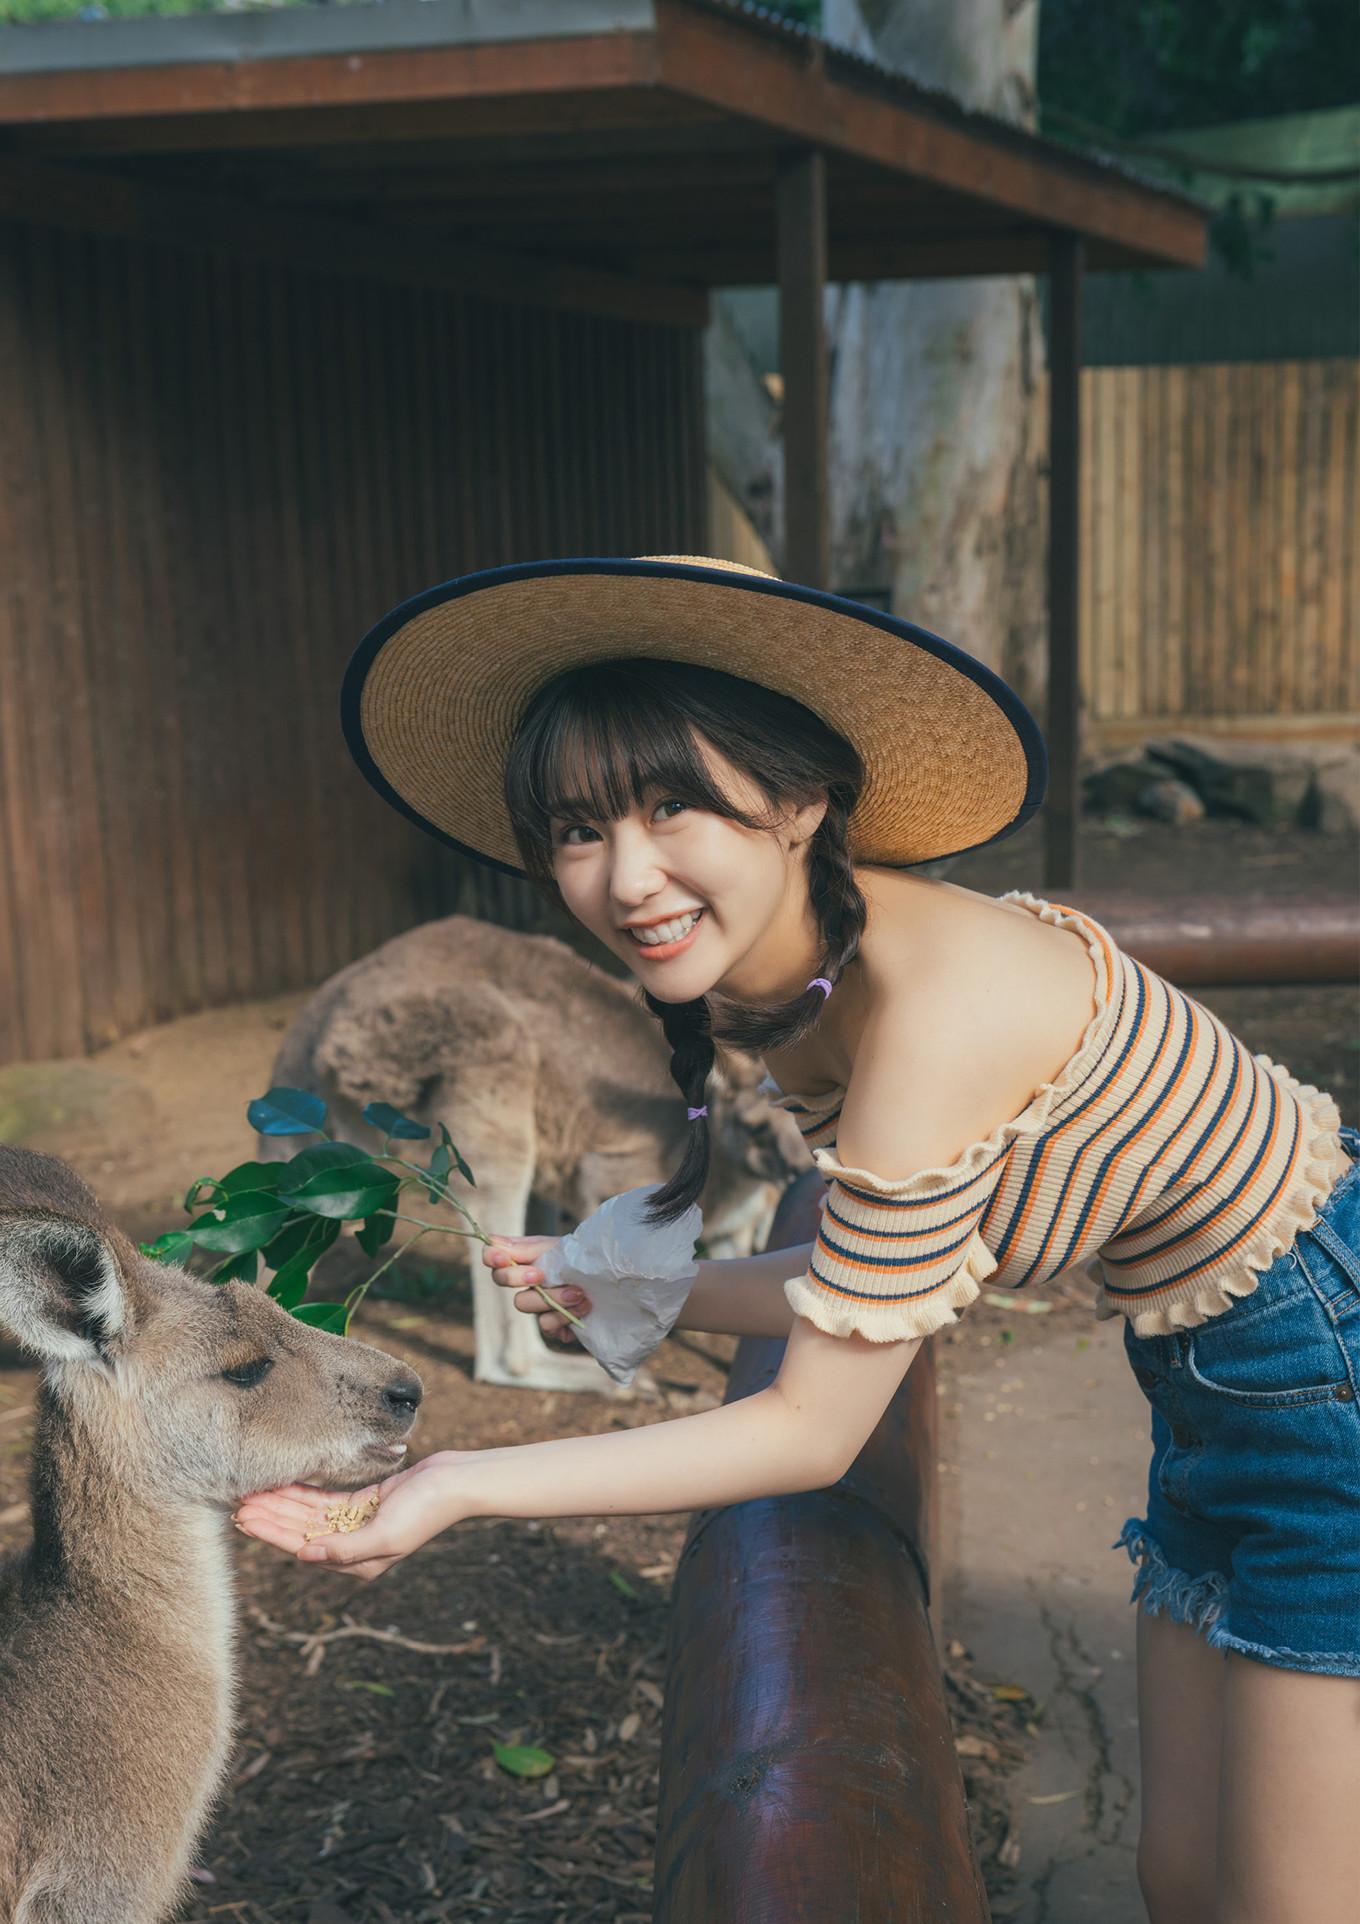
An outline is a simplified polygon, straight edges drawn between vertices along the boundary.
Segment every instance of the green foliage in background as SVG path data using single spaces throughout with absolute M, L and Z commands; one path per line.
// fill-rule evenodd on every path
M 1213 4 L 1187 5 L 1181 0 L 1103 0 L 1098 8 L 1084 0 L 1041 0 L 1038 75 L 1041 132 L 1079 148 L 1107 151 L 1137 168 L 1141 159 L 1195 192 L 1198 177 L 1213 173 L 1213 160 L 1202 153 L 1176 166 L 1175 131 L 1344 107 L 1355 99 L 1360 78 L 1360 8 L 1351 0 L 1213 0 Z M 1247 279 L 1267 249 L 1277 202 L 1268 185 L 1236 187 L 1221 200 L 1210 223 L 1210 245 L 1232 273 Z
M 1115 135 L 1130 138 L 1179 128 L 1203 126 L 1351 104 L 1360 86 L 1360 11 L 1351 0 L 1212 0 L 1212 4 L 1187 5 L 1184 0 L 1076 0 L 1040 0 L 1038 76 L 1042 126 L 1055 114 L 1076 116 Z

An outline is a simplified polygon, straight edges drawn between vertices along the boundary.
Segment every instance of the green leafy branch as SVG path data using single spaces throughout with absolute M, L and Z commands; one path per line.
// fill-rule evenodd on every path
M 434 1131 L 384 1102 L 369 1102 L 362 1111 L 364 1121 L 383 1134 L 380 1153 L 335 1140 L 325 1126 L 328 1106 L 313 1092 L 278 1085 L 247 1105 L 247 1121 L 263 1135 L 320 1135 L 326 1139 L 279 1162 L 243 1162 L 221 1177 L 197 1177 L 182 1203 L 187 1213 L 202 1210 L 185 1228 L 168 1231 L 138 1247 L 151 1259 L 183 1267 L 197 1248 L 223 1257 L 206 1275 L 211 1283 L 256 1282 L 261 1264 L 272 1274 L 266 1292 L 299 1321 L 344 1335 L 361 1300 L 381 1275 L 429 1233 L 461 1236 L 489 1245 L 491 1241 L 447 1184 L 453 1168 L 475 1188 L 473 1173 L 440 1120 L 439 1139 L 424 1165 L 390 1149 L 392 1141 L 431 1140 Z M 357 1223 L 356 1241 L 373 1258 L 393 1239 L 397 1222 L 415 1224 L 417 1232 L 398 1246 L 340 1302 L 306 1302 L 314 1264 L 334 1244 L 346 1222 Z M 404 1213 L 396 1206 L 403 1190 L 422 1192 L 431 1202 L 451 1205 L 468 1227 L 461 1228 Z M 578 1327 L 581 1320 L 535 1284 L 545 1300 Z

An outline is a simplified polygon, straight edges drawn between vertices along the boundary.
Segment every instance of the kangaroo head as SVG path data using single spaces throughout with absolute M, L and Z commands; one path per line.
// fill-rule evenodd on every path
M 216 1284 L 145 1257 L 124 1233 L 103 1219 L 94 1196 L 73 1170 L 56 1158 L 0 1145 L 0 1324 L 44 1363 L 47 1390 L 120 1482 L 182 1501 L 232 1505 L 250 1492 L 300 1480 L 354 1487 L 391 1473 L 401 1460 L 421 1395 L 421 1383 L 408 1367 L 373 1347 L 301 1324 L 253 1285 Z
M 764 1074 L 763 1064 L 748 1055 L 727 1051 L 721 1062 L 721 1075 L 713 1094 L 712 1128 L 729 1166 L 763 1182 L 785 1186 L 792 1177 L 810 1164 L 811 1158 L 792 1113 L 775 1108 L 758 1085 Z

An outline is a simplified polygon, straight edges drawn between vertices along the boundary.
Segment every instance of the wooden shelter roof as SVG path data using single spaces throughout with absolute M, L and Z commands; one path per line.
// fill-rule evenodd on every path
M 1204 259 L 1206 212 L 1183 195 L 979 113 L 760 11 L 727 0 L 390 0 L 384 5 L 347 4 L 0 29 L 0 216 L 133 233 L 192 236 L 333 266 L 337 246 L 356 268 L 481 285 L 483 292 L 702 322 L 708 287 L 776 280 L 776 187 L 781 158 L 797 148 L 820 151 L 826 164 L 828 279 L 893 279 L 1048 270 L 1055 234 L 1081 239 L 1087 268 L 1196 266 Z

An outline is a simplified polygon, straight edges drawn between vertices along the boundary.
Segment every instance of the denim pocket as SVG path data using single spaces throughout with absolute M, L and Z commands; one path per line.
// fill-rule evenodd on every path
M 1242 1407 L 1287 1409 L 1334 1399 L 1351 1400 L 1353 1388 L 1347 1354 L 1335 1324 L 1304 1273 L 1293 1250 L 1266 1274 L 1276 1287 L 1264 1292 L 1259 1304 L 1251 1299 L 1194 1328 L 1188 1334 L 1184 1358 L 1188 1377 L 1196 1385 L 1228 1403 Z M 1292 1288 L 1277 1287 L 1286 1277 L 1285 1265 Z
M 1322 1205 L 1312 1229 L 1300 1233 L 1294 1246 L 1304 1273 L 1330 1316 L 1337 1322 L 1360 1315 L 1360 1162 L 1347 1174 Z

